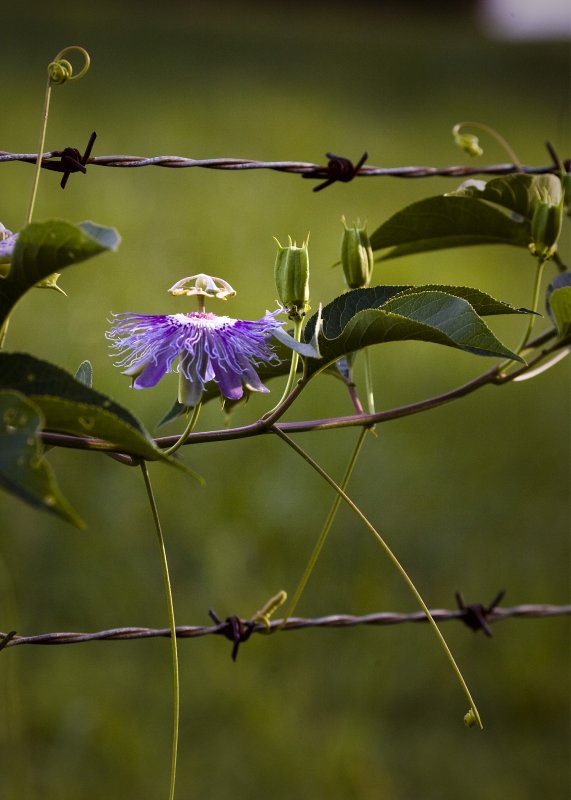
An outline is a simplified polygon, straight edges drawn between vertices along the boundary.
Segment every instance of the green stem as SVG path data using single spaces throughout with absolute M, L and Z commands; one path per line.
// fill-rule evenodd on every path
M 547 259 L 538 258 L 531 309 L 535 313 L 538 309 L 543 269 Z M 520 355 L 531 348 L 527 346 L 529 341 L 535 324 L 536 314 L 532 313 L 529 317 L 525 332 L 520 343 L 514 352 Z M 501 379 L 507 370 L 517 363 L 514 359 L 507 359 L 499 364 L 496 369 L 498 375 Z
M 375 405 L 373 384 L 372 375 L 372 364 L 370 356 L 370 348 L 365 348 L 363 352 L 364 362 L 364 367 L 365 387 L 366 391 L 368 412 L 371 414 L 375 413 Z
M 172 591 L 167 557 L 162 529 L 146 463 L 143 459 L 140 464 L 155 526 L 160 552 L 165 594 L 167 604 L 171 643 L 173 680 L 173 718 L 172 751 L 169 800 L 173 800 L 175 791 L 180 709 L 179 671 L 176 629 Z
M 182 446 L 183 446 L 194 429 L 198 419 L 201 407 L 201 403 L 198 403 L 192 410 L 189 421 L 184 431 L 178 440 L 169 448 L 164 451 L 164 455 L 170 456 Z
M 377 540 L 405 582 L 424 612 L 457 678 L 468 701 L 471 709 L 465 717 L 475 721 L 482 730 L 483 725 L 477 708 L 459 668 L 444 638 L 434 620 L 429 610 L 413 582 L 393 552 L 372 524 L 343 490 L 315 460 L 294 441 L 282 431 L 274 425 L 273 430 L 281 438 L 311 466 L 340 496 Z
M 293 614 L 303 593 L 323 548 L 336 516 L 342 497 L 338 492 L 337 494 L 312 552 L 301 579 L 298 584 L 295 591 L 291 602 L 280 626 L 280 629 L 286 625 L 288 620 Z M 341 489 L 345 490 L 347 486 L 369 428 L 363 427 L 360 432 L 357 442 L 340 484 Z
M 35 172 L 31 195 L 25 222 L 26 225 L 30 223 L 32 219 L 41 171 L 41 163 L 43 155 L 47 128 L 47 124 L 51 94 L 51 80 L 48 76 L 45 94 L 44 105 L 42 114 L 40 140 L 39 141 Z
M 299 361 L 299 355 L 296 351 L 292 351 L 292 358 L 287 383 L 281 398 L 279 402 L 263 417 L 267 417 L 274 413 L 285 400 L 288 396 L 293 388 L 297 379 L 296 374 Z M 302 320 L 299 316 L 294 319 L 294 338 L 298 343 L 301 339 L 302 325 Z
M 536 312 L 539 305 L 539 301 L 543 271 L 547 259 L 539 258 L 537 266 L 533 294 L 531 311 Z M 534 313 L 529 316 L 527 328 L 521 343 L 516 351 L 519 355 L 524 350 L 526 345 L 530 338 L 536 319 L 536 313 Z
M 41 163 L 44 149 L 51 93 L 51 80 L 48 76 L 45 94 L 42 114 L 41 129 L 34 177 L 30 199 L 25 221 L 25 226 L 31 222 L 38 188 L 41 170 Z M 10 315 L 8 315 L 4 321 L 0 329 L 0 350 L 4 349 L 3 348 L 9 325 Z

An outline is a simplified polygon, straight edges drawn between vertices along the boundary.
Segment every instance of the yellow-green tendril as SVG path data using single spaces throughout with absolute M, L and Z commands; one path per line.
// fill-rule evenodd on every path
M 469 719 L 477 724 L 483 730 L 483 725 L 479 713 L 460 670 L 444 638 L 425 603 L 413 582 L 393 552 L 372 524 L 345 492 L 316 461 L 293 440 L 274 425 L 271 429 L 308 463 L 340 496 L 377 540 L 405 582 L 424 612 L 455 674 L 470 705 Z
M 280 626 L 280 629 L 286 625 L 289 618 L 293 615 L 317 562 L 334 521 L 343 496 L 337 493 L 319 536 L 304 571 L 303 575 L 296 588 L 291 602 Z M 340 488 L 344 491 L 348 484 L 368 431 L 367 427 L 362 427 L 360 434 L 340 484 Z
M 254 622 L 262 623 L 268 630 L 270 627 L 270 617 L 284 604 L 287 599 L 287 593 L 283 590 L 281 590 L 273 596 L 251 617 Z
M 186 427 L 184 431 L 180 437 L 171 447 L 164 451 L 165 455 L 169 456 L 176 452 L 185 443 L 195 427 L 198 419 L 201 407 L 199 402 L 193 409 Z
M 518 169 L 522 170 L 522 164 L 512 147 L 502 135 L 492 127 L 480 122 L 472 121 L 463 121 L 456 124 L 452 130 L 452 134 L 457 144 L 465 149 L 465 145 L 462 140 L 469 135 L 460 133 L 461 128 L 470 127 L 481 131 L 491 136 L 505 151 L 512 162 Z M 480 149 L 479 155 L 483 152 L 478 146 L 476 137 L 472 137 L 475 141 L 472 147 Z
M 68 81 L 77 80 L 84 76 L 90 65 L 90 57 L 87 51 L 79 46 L 69 46 L 60 51 L 48 66 L 48 75 L 41 124 L 41 130 L 37 156 L 35 173 L 30 200 L 26 217 L 25 224 L 29 224 L 32 219 L 39 181 L 42 160 L 44 149 L 51 94 L 51 84 L 60 85 Z M 84 57 L 84 64 L 81 70 L 74 76 L 72 64 L 63 56 L 71 51 L 78 51 Z
M 171 644 L 173 681 L 173 718 L 172 751 L 169 800 L 174 800 L 176 776 L 180 707 L 179 670 L 178 659 L 176 629 L 172 591 L 165 545 L 157 507 L 154 496 L 146 463 L 143 459 L 140 464 L 151 509 L 159 546 L 164 584 L 165 595 L 167 604 Z

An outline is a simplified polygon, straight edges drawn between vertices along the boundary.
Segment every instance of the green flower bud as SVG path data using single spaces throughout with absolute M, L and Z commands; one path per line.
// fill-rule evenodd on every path
M 481 156 L 484 152 L 479 143 L 477 135 L 465 133 L 461 134 L 454 128 L 453 132 L 455 144 L 465 151 L 469 156 L 474 157 Z
M 274 277 L 280 303 L 289 314 L 290 318 L 303 318 L 309 309 L 309 273 L 308 238 L 300 248 L 288 237 L 289 245 L 284 247 L 275 239 L 278 246 L 274 270 Z
M 532 239 L 529 248 L 532 253 L 543 260 L 549 260 L 557 250 L 557 243 L 561 232 L 563 211 L 563 197 L 560 189 L 557 198 L 546 190 L 539 194 L 532 219 L 531 227 Z
M 342 218 L 344 229 L 342 243 L 341 262 L 347 284 L 350 289 L 365 287 L 369 285 L 372 276 L 373 264 L 373 253 L 366 227 L 358 221 L 352 227 L 348 227 L 344 218 Z

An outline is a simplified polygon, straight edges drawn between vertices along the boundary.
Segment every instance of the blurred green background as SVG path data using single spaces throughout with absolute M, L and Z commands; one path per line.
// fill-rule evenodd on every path
M 99 133 L 94 153 L 323 161 L 326 150 L 385 166 L 464 163 L 448 132 L 461 119 L 482 120 L 504 133 L 524 163 L 546 164 L 545 139 L 569 157 L 569 51 L 566 42 L 503 42 L 485 34 L 467 4 L 378 4 L 172 2 L 73 4 L 65 1 L 40 7 L 11 5 L 2 10 L 0 149 L 36 153 L 46 65 L 66 44 L 82 44 L 94 62 L 85 80 L 54 89 L 46 149 L 84 145 L 92 129 Z M 569 630 L 566 618 L 504 622 L 491 640 L 450 622 L 443 629 L 484 716 L 484 733 L 463 728 L 466 703 L 430 631 L 425 626 L 301 632 L 251 640 L 232 664 L 229 642 L 214 637 L 180 643 L 182 710 L 178 798 L 421 798 L 425 800 L 563 797 L 568 795 Z M 165 293 L 178 278 L 201 271 L 222 276 L 239 291 L 227 313 L 253 319 L 275 306 L 273 237 L 310 238 L 313 304 L 330 301 L 343 287 L 337 261 L 342 217 L 368 219 L 370 230 L 407 202 L 455 188 L 457 180 L 363 179 L 313 194 L 312 183 L 280 173 L 92 168 L 60 191 L 57 175 L 43 173 L 35 219 L 53 216 L 117 226 L 124 240 L 119 251 L 66 271 L 61 282 L 69 297 L 37 291 L 21 302 L 10 326 L 7 349 L 27 351 L 72 370 L 86 357 L 94 364 L 95 386 L 130 407 L 151 429 L 173 401 L 176 381 L 168 377 L 152 392 L 132 392 L 109 357 L 104 335 L 110 312 L 168 313 L 188 308 Z M 458 588 L 469 602 L 489 602 L 500 588 L 507 589 L 505 604 L 569 602 L 569 372 L 565 363 L 533 381 L 478 392 L 453 405 L 388 424 L 367 442 L 352 483 L 353 496 L 395 549 L 431 607 L 451 607 Z M 166 797 L 172 712 L 168 639 L 49 648 L 15 647 L 0 654 L 0 794 L 4 800 Z M 332 500 L 331 492 L 281 442 L 269 439 L 197 446 L 184 452 L 186 460 L 207 479 L 206 489 L 162 466 L 151 467 L 169 552 L 178 624 L 208 624 L 207 609 L 247 617 L 278 589 L 293 591 Z M 55 449 L 48 455 L 64 493 L 89 524 L 83 533 L 0 495 L 0 629 L 23 633 L 167 625 L 158 552 L 140 474 L 103 457 Z M 416 610 L 411 597 L 368 533 L 343 508 L 297 613 L 304 615 Z M 471 284 L 517 305 L 530 304 L 533 259 L 516 249 L 485 247 L 397 260 L 377 268 L 376 282 Z M 373 353 L 378 406 L 386 409 L 450 389 L 489 367 L 491 361 L 419 342 L 379 346 Z M 23 224 L 33 172 L 29 164 L 1 164 L 0 220 L 14 231 Z M 322 376 L 289 414 L 289 420 L 350 413 L 349 401 L 336 381 Z M 301 441 L 336 477 L 341 475 L 358 432 L 348 430 L 306 435 Z M 524 322 L 508 318 L 492 320 L 495 332 L 511 347 L 518 343 Z M 238 425 L 266 410 L 267 397 L 256 397 L 234 417 Z M 205 408 L 199 424 L 205 429 L 224 424 L 217 402 Z M 507 161 L 498 146 L 483 139 L 485 163 Z

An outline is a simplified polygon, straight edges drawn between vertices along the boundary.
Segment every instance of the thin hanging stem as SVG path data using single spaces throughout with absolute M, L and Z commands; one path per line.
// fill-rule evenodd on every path
M 336 516 L 340 504 L 342 499 L 342 495 L 337 493 L 314 548 L 312 552 L 301 579 L 297 586 L 292 599 L 281 624 L 280 629 L 286 626 L 289 618 L 293 615 L 320 555 Z M 340 484 L 341 489 L 345 490 L 351 477 L 355 465 L 361 450 L 369 428 L 363 427 L 360 432 L 357 442 Z
M 546 259 L 539 257 L 537 265 L 531 307 L 532 312 L 537 312 L 539 301 L 542 277 Z M 532 313 L 529 317 L 524 335 L 515 352 L 520 355 L 531 348 L 527 347 L 529 341 L 532 333 L 536 318 L 536 313 Z M 507 369 L 511 367 L 516 363 L 514 359 L 508 359 L 497 366 L 498 375 L 503 375 Z
M 60 51 L 48 66 L 48 76 L 45 93 L 40 129 L 40 134 L 34 179 L 25 222 L 26 226 L 31 222 L 36 198 L 41 171 L 41 164 L 44 151 L 51 95 L 52 84 L 62 84 L 68 81 L 78 80 L 83 77 L 90 67 L 90 57 L 88 53 L 83 47 L 72 45 Z M 80 53 L 84 61 L 80 72 L 74 75 L 71 63 L 62 57 L 73 51 Z
M 544 258 L 538 258 L 533 294 L 531 310 L 537 312 L 539 301 L 543 271 L 546 261 Z M 518 354 L 525 350 L 528 341 L 529 341 L 536 319 L 536 312 L 529 316 L 526 330 L 521 343 L 516 351 Z
M 164 451 L 165 456 L 170 456 L 182 446 L 183 446 L 194 429 L 198 420 L 201 407 L 201 403 L 198 403 L 192 410 L 189 421 L 184 431 L 178 440 L 169 448 Z
M 37 193 L 41 171 L 41 163 L 44 151 L 45 142 L 51 95 L 51 77 L 48 77 L 45 93 L 44 104 L 41 121 L 41 126 L 35 172 L 30 199 L 25 221 L 26 225 L 30 223 L 32 219 Z
M 483 730 L 481 718 L 467 685 L 457 664 L 444 638 L 434 620 L 429 610 L 413 582 L 393 552 L 372 524 L 343 490 L 316 461 L 293 440 L 278 428 L 274 426 L 273 430 L 281 438 L 311 466 L 338 494 L 347 504 L 361 521 L 377 540 L 405 582 L 426 615 L 455 674 L 470 705 L 470 710 L 465 717 L 465 723 L 471 726 L 475 723 Z
M 140 464 L 155 526 L 160 552 L 165 594 L 167 604 L 171 644 L 173 680 L 173 718 L 172 751 L 169 800 L 174 800 L 176 776 L 180 707 L 179 671 L 176 629 L 172 591 L 165 545 L 161 525 L 146 463 L 143 459 Z

